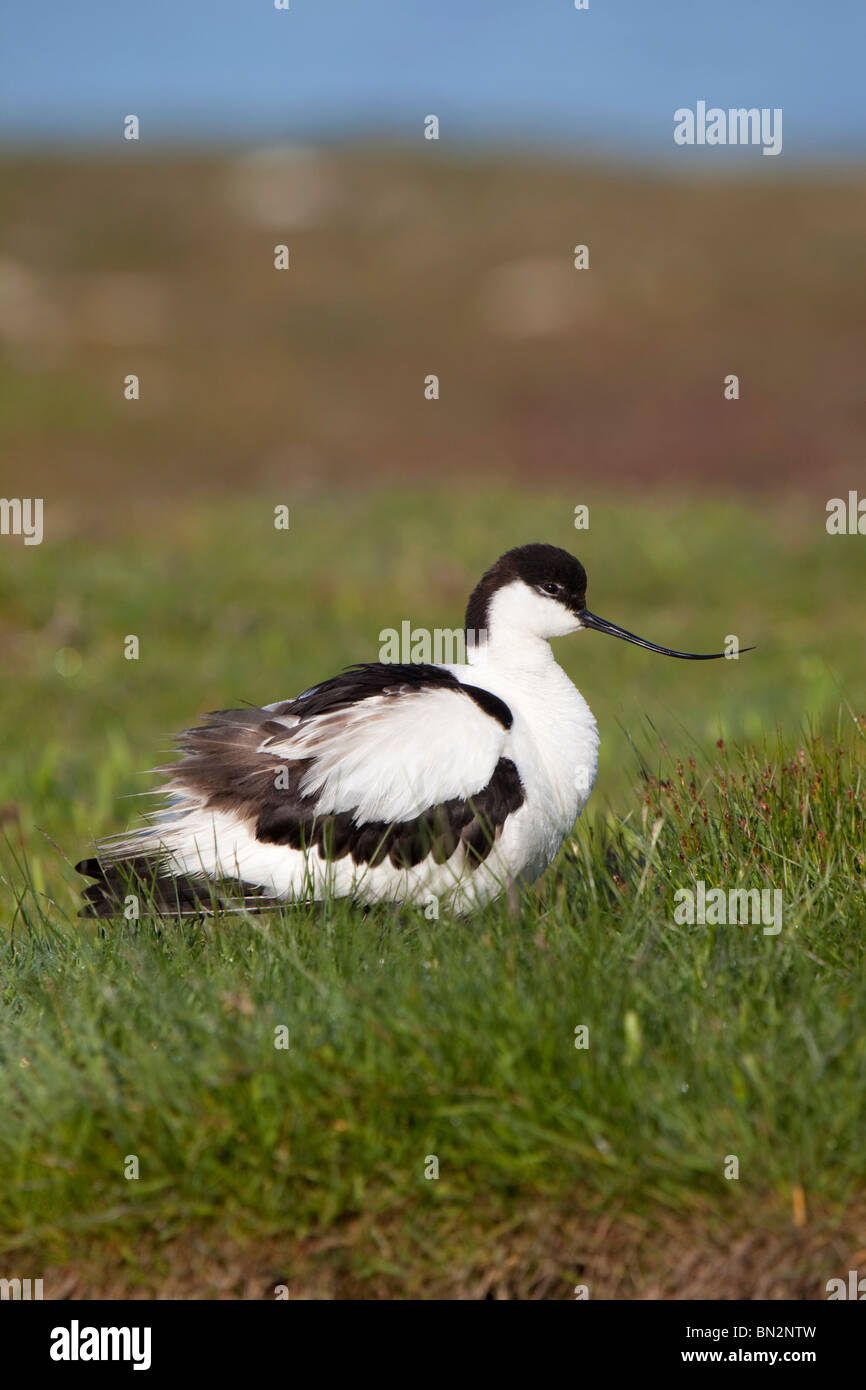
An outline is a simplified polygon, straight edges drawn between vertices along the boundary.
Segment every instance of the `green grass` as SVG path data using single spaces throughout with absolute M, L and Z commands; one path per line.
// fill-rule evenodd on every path
M 0 1250 L 26 1252 L 128 1251 L 149 1230 L 165 1241 L 196 1229 L 228 1231 L 239 1242 L 340 1229 L 357 1216 L 401 1224 L 406 1242 L 387 1268 L 399 1284 L 410 1241 L 463 1215 L 467 1223 L 449 1261 L 473 1261 L 473 1221 L 493 1220 L 531 1199 L 548 1225 L 575 1200 L 588 1212 L 710 1214 L 723 1225 L 789 1219 L 792 1188 L 840 1219 L 861 1194 L 866 1042 L 863 681 L 853 546 L 825 537 L 820 520 L 793 516 L 774 530 L 760 514 L 738 507 L 598 508 L 582 538 L 552 500 L 466 495 L 458 527 L 440 497 L 383 495 L 297 509 L 289 536 L 269 530 L 268 506 L 237 512 L 232 523 L 204 515 L 154 539 L 59 543 L 3 556 L 5 646 L 15 655 L 4 676 L 4 708 L 16 738 L 0 772 L 8 842 L 4 865 L 0 1120 Z M 90 923 L 76 918 L 78 884 L 68 865 L 95 835 L 122 828 L 137 804 L 117 800 L 143 786 L 135 771 L 162 760 L 169 732 L 208 708 L 283 697 L 350 661 L 375 656 L 380 627 L 456 623 L 467 581 L 505 545 L 537 537 L 572 546 L 588 564 L 592 608 L 660 642 L 713 649 L 731 631 L 760 647 L 736 663 L 689 667 L 589 634 L 558 650 L 601 720 L 604 759 L 590 814 L 515 919 L 496 905 L 471 921 L 428 921 L 420 909 L 357 911 L 343 903 L 199 923 Z M 710 886 L 780 888 L 785 920 L 777 937 L 752 926 L 676 925 L 674 891 L 701 878 Z M 373 1278 L 383 1261 L 374 1241 L 355 1256 L 358 1279 Z M 141 638 L 140 662 L 122 660 L 126 633 Z M 439 1181 L 424 1180 L 425 1156 L 439 1156 Z M 723 1178 L 727 1155 L 739 1158 L 739 1182 Z M 139 1157 L 139 1180 L 124 1178 L 126 1155 Z M 276 1027 L 289 1028 L 289 1050 L 274 1048 Z M 589 1047 L 574 1048 L 576 1026 L 589 1027 Z

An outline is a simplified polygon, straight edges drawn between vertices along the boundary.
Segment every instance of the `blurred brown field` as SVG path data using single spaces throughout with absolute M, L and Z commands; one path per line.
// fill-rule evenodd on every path
M 663 490 L 776 491 L 818 503 L 858 483 L 866 438 L 864 368 L 866 189 L 857 171 L 708 178 L 533 158 L 415 154 L 387 148 L 282 148 L 228 154 L 150 156 L 132 146 L 119 155 L 5 155 L 0 162 L 0 441 L 3 495 L 46 496 L 97 526 L 136 507 L 258 490 L 299 490 L 499 477 L 512 483 L 626 488 L 633 502 Z M 140 376 L 141 400 L 124 400 L 124 377 Z M 740 400 L 724 400 L 724 377 L 739 375 Z M 573 269 L 575 245 L 589 246 L 590 269 Z M 274 246 L 289 246 L 290 270 L 274 269 Z M 427 375 L 439 376 L 440 400 L 424 399 Z

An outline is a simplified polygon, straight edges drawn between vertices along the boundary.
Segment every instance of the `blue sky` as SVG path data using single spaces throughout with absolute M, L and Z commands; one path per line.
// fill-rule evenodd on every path
M 0 138 L 48 144 L 117 140 L 122 117 L 132 111 L 141 118 L 143 140 L 246 142 L 312 136 L 417 138 L 422 116 L 435 111 L 442 123 L 442 137 L 465 143 L 546 144 L 661 159 L 672 156 L 673 111 L 701 99 L 718 106 L 783 107 L 785 160 L 866 155 L 866 104 L 863 69 L 866 47 L 865 0 L 590 0 L 590 10 L 577 13 L 571 0 L 292 0 L 289 12 L 277 12 L 269 0 L 3 0 L 0 18 Z

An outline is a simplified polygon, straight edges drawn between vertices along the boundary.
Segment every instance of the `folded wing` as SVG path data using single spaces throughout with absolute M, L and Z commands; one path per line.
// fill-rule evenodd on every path
M 371 664 L 350 670 L 292 700 L 264 709 L 223 710 L 181 736 L 182 759 L 169 767 L 171 805 L 146 834 L 168 847 L 188 816 L 200 821 L 203 812 L 226 813 L 243 823 L 259 843 L 315 851 L 329 861 L 348 856 L 358 865 L 376 866 L 387 857 L 398 868 L 412 867 L 429 855 L 442 864 L 462 845 L 471 866 L 484 861 L 508 817 L 523 803 L 524 793 L 517 770 L 507 751 L 512 712 L 502 700 L 482 688 L 464 684 L 445 668 L 421 665 Z

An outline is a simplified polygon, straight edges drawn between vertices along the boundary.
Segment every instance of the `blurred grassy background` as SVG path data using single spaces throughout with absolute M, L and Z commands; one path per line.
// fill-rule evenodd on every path
M 531 487 L 550 481 L 574 504 L 609 493 L 646 505 L 660 487 L 797 493 L 818 507 L 862 476 L 866 407 L 862 390 L 866 192 L 858 172 L 793 173 L 762 181 L 745 174 L 697 178 L 556 160 L 393 149 L 279 147 L 229 155 L 66 155 L 61 159 L 6 153 L 0 164 L 0 428 L 4 495 L 46 496 L 53 540 L 71 512 L 88 524 L 139 525 L 143 507 L 172 508 L 254 489 L 289 500 L 337 481 L 359 486 L 485 476 Z M 141 401 L 124 401 L 123 378 L 132 371 L 141 378 Z M 740 375 L 741 400 L 723 400 L 723 378 Z M 590 270 L 573 270 L 574 245 L 589 245 Z M 276 243 L 290 246 L 290 271 L 272 267 Z M 441 400 L 424 400 L 424 378 L 440 376 Z

